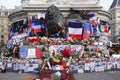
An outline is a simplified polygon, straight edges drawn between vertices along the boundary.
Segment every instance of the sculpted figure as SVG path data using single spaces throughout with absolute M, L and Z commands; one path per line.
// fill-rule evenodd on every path
M 65 20 L 63 16 L 60 11 L 56 6 L 53 5 L 49 7 L 48 8 L 46 12 L 45 19 L 47 24 L 48 30 L 49 35 L 50 34 L 54 34 L 59 32 L 64 24 L 65 22 Z

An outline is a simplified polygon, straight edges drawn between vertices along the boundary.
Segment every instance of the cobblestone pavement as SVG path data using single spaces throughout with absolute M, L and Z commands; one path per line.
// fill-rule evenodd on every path
M 110 70 L 109 72 L 105 72 L 95 73 L 90 73 L 78 74 L 74 74 L 75 79 L 78 80 L 120 80 L 120 71 L 113 71 L 111 72 Z M 34 74 L 24 73 L 19 73 L 8 72 L 4 73 L 0 73 L 0 80 L 32 80 L 37 77 L 38 77 L 38 74 Z

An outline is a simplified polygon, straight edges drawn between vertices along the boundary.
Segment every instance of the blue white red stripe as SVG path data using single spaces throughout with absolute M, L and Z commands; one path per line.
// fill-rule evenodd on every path
M 82 40 L 82 23 L 74 22 L 69 22 L 69 37 L 76 38 Z

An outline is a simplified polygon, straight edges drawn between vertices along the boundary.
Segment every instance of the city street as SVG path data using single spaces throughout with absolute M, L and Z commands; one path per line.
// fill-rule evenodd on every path
M 78 74 L 74 74 L 76 80 L 120 80 L 120 71 L 113 71 L 111 72 L 110 70 L 109 72 L 105 72 L 95 73 L 90 73 Z M 21 73 L 14 73 L 8 72 L 6 73 L 0 73 L 0 80 L 32 80 L 36 77 L 38 77 L 38 75 L 36 74 L 28 74 L 24 73 L 20 74 Z

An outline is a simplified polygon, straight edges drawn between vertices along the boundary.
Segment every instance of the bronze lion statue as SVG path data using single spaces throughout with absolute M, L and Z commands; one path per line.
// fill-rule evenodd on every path
M 62 28 L 65 23 L 65 19 L 58 8 L 56 6 L 52 5 L 49 7 L 48 8 L 45 15 L 45 19 L 47 26 L 48 30 L 48 34 L 52 35 L 58 33 L 59 33 L 59 32 Z

